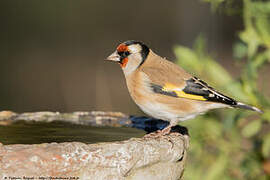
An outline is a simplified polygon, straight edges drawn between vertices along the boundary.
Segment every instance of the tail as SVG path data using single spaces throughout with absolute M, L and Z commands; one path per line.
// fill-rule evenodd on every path
M 253 106 L 252 106 L 239 102 L 238 101 L 236 105 L 233 105 L 233 107 L 244 109 L 255 111 L 261 113 L 263 113 L 263 111 Z

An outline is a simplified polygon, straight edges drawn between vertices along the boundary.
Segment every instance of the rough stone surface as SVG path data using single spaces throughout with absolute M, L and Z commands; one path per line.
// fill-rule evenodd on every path
M 91 144 L 86 144 L 78 142 L 54 143 L 49 143 L 29 145 L 15 144 L 17 145 L 4 145 L 0 143 L 0 179 L 67 179 L 112 180 L 142 180 L 140 179 L 149 180 L 168 180 L 181 179 L 184 169 L 189 141 L 187 129 L 176 125 L 168 136 L 154 137 L 133 138 L 125 141 Z M 61 120 L 69 122 L 87 124 L 100 124 L 104 123 L 108 126 L 124 126 L 133 121 L 129 117 L 121 113 L 87 112 L 81 112 L 64 114 L 48 112 L 26 113 L 18 114 L 8 111 L 0 112 L 0 125 L 7 125 L 19 120 L 32 121 L 46 121 Z M 81 121 L 87 117 L 87 123 Z
M 40 112 L 36 112 L 22 113 L 18 114 L 11 111 L 1 111 L 0 114 L 0 125 L 8 125 L 15 122 L 20 121 L 22 120 L 27 122 L 31 121 L 40 122 L 45 122 L 60 121 L 67 122 L 75 124 L 87 125 L 96 126 L 127 126 L 132 123 L 128 116 L 120 112 L 104 112 L 100 111 L 82 112 L 63 113 L 55 112 L 45 112 L 47 111 Z
M 157 138 L 133 138 L 127 141 L 107 143 L 87 144 L 77 142 L 65 143 L 57 143 L 30 145 L 0 145 L 0 179 L 11 177 L 33 177 L 37 179 L 40 177 L 59 177 L 61 178 L 76 177 L 80 179 L 92 179 L 90 180 L 100 179 L 108 180 L 117 179 L 179 179 L 182 175 L 186 158 L 186 151 L 188 147 L 188 136 L 177 133 L 171 133 L 170 135 Z

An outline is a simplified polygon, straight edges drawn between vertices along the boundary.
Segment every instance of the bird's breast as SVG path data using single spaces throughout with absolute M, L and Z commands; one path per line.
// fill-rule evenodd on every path
M 174 112 L 174 111 L 170 106 L 170 104 L 160 101 L 160 95 L 153 93 L 149 83 L 147 81 L 146 76 L 145 78 L 143 74 L 137 74 L 132 76 L 126 77 L 127 85 L 130 94 L 135 103 L 139 106 L 142 111 L 151 116 L 158 119 L 161 119 L 169 121 L 173 119 L 177 119 L 179 116 L 179 112 Z

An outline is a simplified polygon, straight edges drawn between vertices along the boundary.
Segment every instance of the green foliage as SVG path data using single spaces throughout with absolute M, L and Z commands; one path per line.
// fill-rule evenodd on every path
M 211 9 L 213 12 L 220 11 L 218 12 L 223 12 L 229 15 L 233 15 L 241 13 L 241 3 L 238 2 L 240 1 L 230 0 L 203 0 L 201 1 L 207 2 L 211 4 Z
M 260 68 L 270 63 L 270 2 L 264 1 L 259 1 L 243 0 L 243 17 L 244 27 L 243 31 L 238 34 L 239 40 L 233 46 L 234 55 L 237 60 L 245 61 L 245 64 L 238 79 L 232 77 L 229 72 L 225 69 L 207 53 L 205 40 L 202 35 L 198 37 L 192 49 L 182 46 L 176 46 L 174 49 L 179 65 L 183 67 L 190 72 L 196 72 L 196 75 L 207 81 L 215 87 L 238 100 L 254 105 L 264 110 L 264 115 L 249 111 L 232 109 L 216 110 L 203 116 L 199 116 L 194 120 L 187 121 L 181 124 L 189 127 L 191 138 L 191 146 L 185 175 L 185 179 L 229 180 L 234 179 L 239 179 L 243 180 L 252 179 L 268 179 L 269 177 L 263 170 L 263 164 L 270 160 L 270 99 L 262 93 L 264 89 L 258 87 L 258 76 Z M 221 0 L 207 0 L 212 3 L 215 2 L 214 6 L 216 7 L 224 1 Z

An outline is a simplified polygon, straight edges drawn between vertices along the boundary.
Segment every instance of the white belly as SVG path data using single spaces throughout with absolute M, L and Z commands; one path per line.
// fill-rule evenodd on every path
M 198 115 L 200 113 L 196 114 L 181 116 L 180 114 L 176 113 L 171 110 L 166 106 L 162 104 L 158 103 L 153 103 L 147 102 L 149 103 L 145 103 L 142 105 L 143 104 L 138 104 L 138 105 L 141 109 L 144 112 L 150 116 L 154 117 L 154 118 L 168 121 L 172 121 L 176 123 L 180 122 L 178 121 L 183 121 L 189 119 L 191 119 Z

